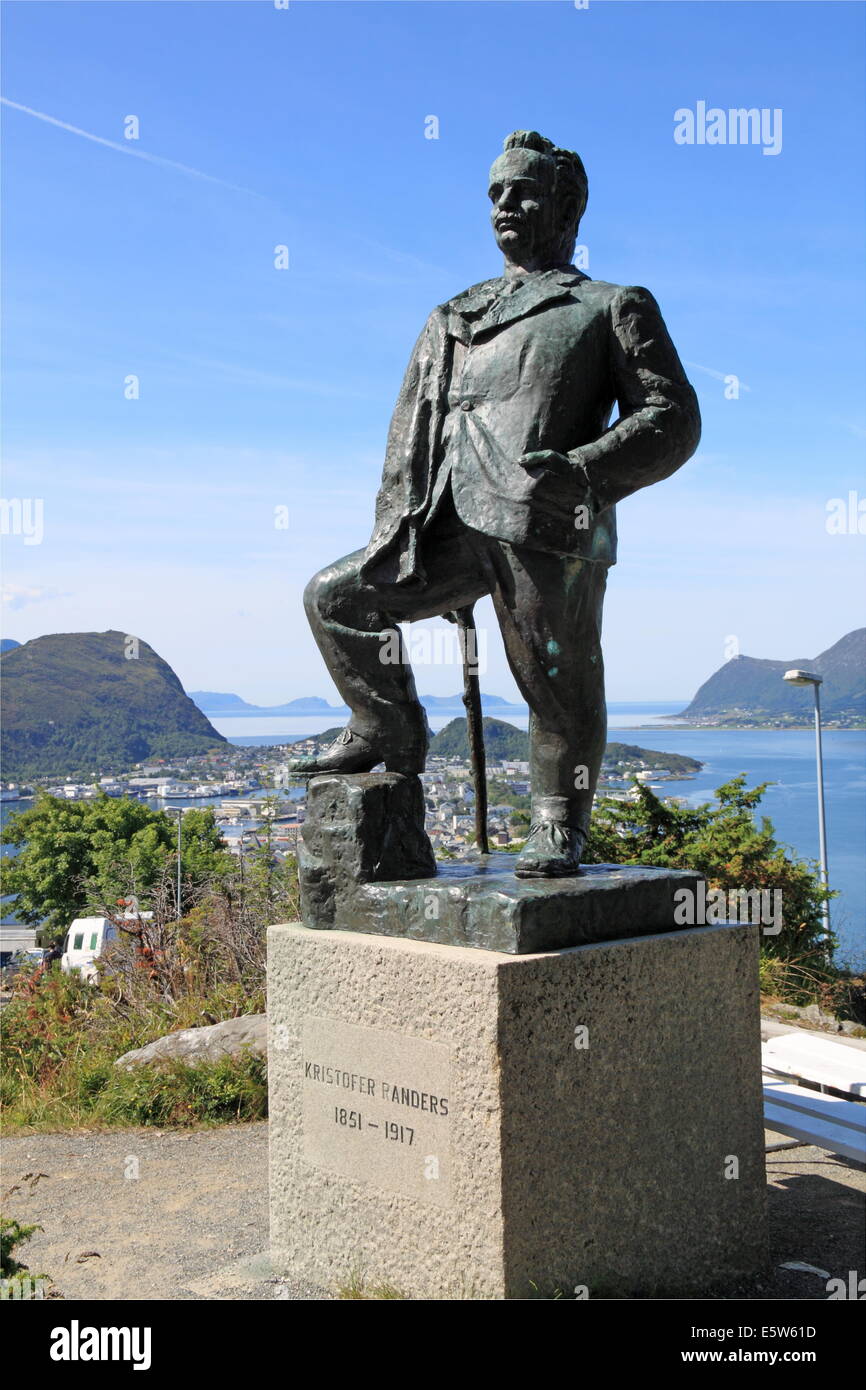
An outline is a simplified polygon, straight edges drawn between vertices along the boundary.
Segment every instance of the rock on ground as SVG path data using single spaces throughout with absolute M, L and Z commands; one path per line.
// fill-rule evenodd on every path
M 267 1058 L 267 1018 L 265 1014 L 255 1014 L 222 1021 L 216 1024 L 172 1032 L 143 1047 L 125 1053 L 116 1059 L 115 1065 L 130 1070 L 136 1066 L 167 1060 L 179 1060 L 192 1064 L 205 1061 L 215 1061 L 228 1056 L 239 1056 L 245 1052 Z

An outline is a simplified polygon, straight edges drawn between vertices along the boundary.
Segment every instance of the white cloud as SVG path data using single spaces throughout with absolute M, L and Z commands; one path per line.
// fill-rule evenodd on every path
M 34 604 L 46 602 L 53 599 L 70 597 L 56 589 L 35 585 L 21 585 L 10 583 L 5 583 L 0 591 L 0 602 L 11 611 L 16 611 Z

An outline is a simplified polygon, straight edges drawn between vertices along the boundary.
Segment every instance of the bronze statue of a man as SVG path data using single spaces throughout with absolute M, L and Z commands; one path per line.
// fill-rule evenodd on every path
M 352 713 L 348 727 L 321 758 L 295 760 L 297 772 L 365 772 L 382 762 L 388 770 L 413 775 L 423 771 L 429 734 L 408 662 L 388 660 L 396 624 L 449 613 L 491 595 L 515 680 L 530 709 L 532 814 L 530 835 L 514 866 L 518 877 L 566 876 L 577 873 L 607 735 L 600 626 L 607 571 L 616 558 L 615 503 L 640 488 L 669 476 L 693 454 L 701 434 L 698 404 L 653 297 L 647 290 L 592 280 L 570 264 L 589 186 L 581 159 L 532 131 L 511 134 L 489 173 L 493 231 L 505 261 L 503 275 L 474 286 L 434 310 L 416 343 L 392 419 L 370 545 L 321 570 L 306 588 L 305 606 L 313 632 L 336 686 Z M 615 401 L 619 418 L 608 425 Z

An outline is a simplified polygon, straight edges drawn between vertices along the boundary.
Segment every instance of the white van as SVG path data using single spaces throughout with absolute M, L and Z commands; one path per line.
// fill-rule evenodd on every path
M 118 937 L 118 928 L 106 917 L 86 917 L 75 919 L 71 924 L 64 939 L 61 966 L 63 972 L 79 971 L 83 979 L 95 984 L 97 977 L 96 960 L 101 954 L 106 943 Z

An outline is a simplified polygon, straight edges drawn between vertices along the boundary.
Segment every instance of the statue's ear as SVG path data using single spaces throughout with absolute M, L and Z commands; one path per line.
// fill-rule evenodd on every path
M 576 230 L 578 207 L 578 201 L 575 194 L 566 194 L 559 201 L 559 225 L 563 231 L 573 228 Z

